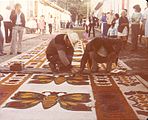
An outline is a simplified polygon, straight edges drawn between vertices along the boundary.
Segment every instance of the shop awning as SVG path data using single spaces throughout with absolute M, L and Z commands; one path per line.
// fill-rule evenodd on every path
M 40 0 L 40 4 L 41 3 L 45 5 L 49 6 L 60 11 L 68 14 L 70 15 L 72 14 L 68 11 L 55 4 L 52 2 L 50 2 L 54 0 Z
M 97 10 L 102 7 L 103 3 L 104 2 L 99 2 L 95 8 L 95 10 Z

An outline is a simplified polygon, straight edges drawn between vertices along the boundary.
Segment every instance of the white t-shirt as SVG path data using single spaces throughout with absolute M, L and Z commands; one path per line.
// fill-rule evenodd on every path
M 143 18 L 146 20 L 145 27 L 145 36 L 148 37 L 148 8 L 146 8 L 143 14 Z
M 11 20 L 10 21 L 11 10 L 7 10 L 7 9 L 3 12 L 2 17 L 3 15 L 3 21 L 6 22 L 10 22 Z
M 19 13 L 18 15 L 17 13 L 16 25 L 21 25 L 22 24 L 21 21 L 21 14 L 23 13 Z

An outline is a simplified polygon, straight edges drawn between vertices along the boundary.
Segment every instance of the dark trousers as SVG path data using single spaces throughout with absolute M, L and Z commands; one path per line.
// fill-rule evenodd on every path
M 95 26 L 93 25 L 89 25 L 88 37 L 90 37 L 91 29 L 93 32 L 93 37 L 95 37 L 95 28 L 94 30 Z
M 0 53 L 3 53 L 3 46 L 4 40 L 3 35 L 0 27 Z
M 52 24 L 48 24 L 49 28 L 50 35 L 52 32 Z
M 140 30 L 140 24 L 132 24 L 131 27 L 131 40 L 133 48 L 133 49 L 137 49 L 138 41 L 138 37 Z
M 6 43 L 10 43 L 11 42 L 12 34 L 12 23 L 10 22 L 4 22 L 5 32 L 5 37 Z M 8 33 L 9 33 L 9 34 L 8 35 Z

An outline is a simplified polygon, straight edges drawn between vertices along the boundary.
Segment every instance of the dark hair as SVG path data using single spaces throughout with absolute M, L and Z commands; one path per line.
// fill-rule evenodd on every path
M 115 16 L 118 20 L 119 17 L 119 14 L 117 13 L 116 12 Z
M 129 11 L 127 9 L 123 9 L 127 12 Z
M 133 7 L 137 12 L 141 12 L 141 10 L 140 5 L 134 5 Z

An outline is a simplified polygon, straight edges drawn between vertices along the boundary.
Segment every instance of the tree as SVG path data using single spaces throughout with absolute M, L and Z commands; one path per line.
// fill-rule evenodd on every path
M 87 13 L 87 0 L 57 0 L 57 5 L 58 5 L 63 8 L 69 11 L 71 11 L 69 12 L 73 15 L 71 17 L 73 22 L 75 22 L 77 18 L 78 21 L 80 21 L 84 18 L 86 17 Z

